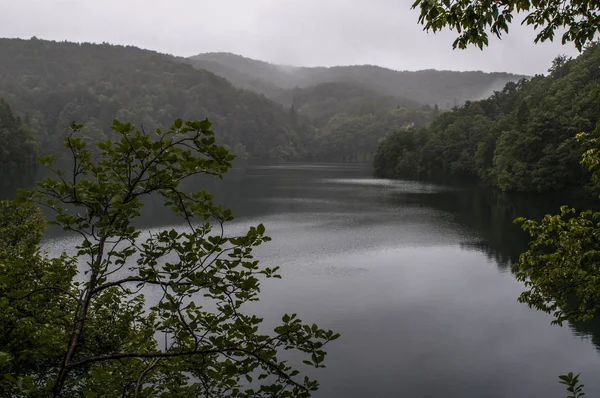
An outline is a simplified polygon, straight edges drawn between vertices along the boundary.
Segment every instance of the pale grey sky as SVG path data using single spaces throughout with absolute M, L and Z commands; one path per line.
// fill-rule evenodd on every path
M 323 65 L 374 64 L 400 70 L 436 69 L 502 71 L 526 74 L 544 73 L 555 56 L 561 54 L 576 55 L 578 51 L 571 45 L 562 46 L 560 42 L 533 44 L 533 29 L 514 24 L 509 35 L 502 40 L 491 40 L 487 49 L 452 50 L 453 33 L 447 31 L 436 34 L 424 32 L 417 23 L 418 11 L 410 9 L 413 0 L 125 0 L 0 0 L 0 37 L 38 37 L 42 39 L 99 42 L 132 45 L 182 56 L 214 51 L 225 51 L 271 62 L 307 66 Z

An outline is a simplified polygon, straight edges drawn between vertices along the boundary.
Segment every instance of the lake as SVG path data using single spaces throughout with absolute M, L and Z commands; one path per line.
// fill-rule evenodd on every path
M 207 190 L 216 192 L 216 201 L 232 208 L 237 218 L 229 227 L 232 232 L 263 222 L 273 241 L 257 249 L 256 256 L 266 266 L 280 265 L 283 279 L 264 282 L 261 300 L 249 309 L 265 317 L 266 325 L 274 325 L 284 313 L 298 313 L 302 320 L 339 332 L 343 336 L 328 347 L 327 369 L 309 373 L 321 381 L 321 389 L 314 397 L 536 397 L 566 397 L 563 387 L 557 383 L 557 376 L 570 371 L 581 372 L 588 396 L 600 395 L 600 328 L 593 324 L 558 327 L 550 325 L 551 317 L 516 301 L 523 288 L 508 268 L 526 246 L 527 239 L 511 221 L 519 215 L 538 217 L 562 204 L 543 197 L 517 197 L 474 186 L 446 186 L 425 182 L 375 179 L 367 165 L 282 164 L 233 170 L 223 181 L 207 183 Z M 58 236 L 45 240 L 45 248 L 54 253 L 72 244 L 70 237 Z M 158 213 L 143 222 L 148 227 L 169 222 Z

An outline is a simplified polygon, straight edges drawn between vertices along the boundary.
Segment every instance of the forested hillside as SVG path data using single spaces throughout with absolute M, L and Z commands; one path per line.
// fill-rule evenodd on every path
M 209 72 L 196 69 L 174 57 L 132 47 L 45 41 L 41 40 L 0 39 L 0 93 L 19 115 L 26 116 L 36 139 L 43 144 L 45 152 L 58 150 L 71 122 L 75 120 L 86 125 L 85 133 L 92 139 L 105 139 L 109 134 L 109 128 L 114 118 L 131 122 L 150 130 L 168 125 L 176 118 L 196 119 L 209 118 L 220 142 L 229 146 L 238 154 L 248 153 L 250 157 L 264 159 L 289 159 L 306 157 L 313 138 L 312 128 L 301 120 L 291 123 L 288 110 L 258 94 L 236 88 L 224 79 Z
M 324 161 L 355 162 L 371 161 L 379 140 L 389 133 L 409 126 L 423 127 L 439 113 L 437 106 L 428 106 L 410 97 L 399 95 L 396 90 L 385 85 L 391 82 L 362 71 L 385 69 L 376 67 L 343 67 L 334 73 L 328 73 L 336 68 L 303 68 L 275 65 L 227 53 L 210 53 L 191 57 L 191 63 L 198 68 L 204 68 L 229 80 L 236 86 L 258 92 L 288 108 L 290 117 L 293 122 L 303 117 L 307 118 L 316 129 L 311 153 L 312 159 Z M 394 75 L 393 80 L 403 79 L 399 72 L 384 70 Z M 452 86 L 452 81 L 444 81 L 443 87 Z M 347 75 L 346 70 L 355 70 L 359 73 Z M 419 92 L 424 95 L 428 87 L 423 87 Z M 458 103 L 461 99 L 453 99 L 451 103 Z M 433 72 L 440 75 L 445 72 Z
M 316 141 L 316 151 L 317 159 L 329 161 L 348 162 L 366 162 L 371 160 L 379 141 L 388 134 L 408 128 L 418 128 L 428 125 L 437 115 L 439 110 L 426 106 L 418 109 L 406 108 L 401 108 L 359 115 L 342 113 L 331 118 L 326 125 L 317 130 Z
M 596 92 L 600 79 L 600 46 L 595 44 L 588 47 L 578 58 L 571 60 L 561 57 L 556 58 L 549 70 L 548 76 L 537 76 L 531 79 L 507 84 L 503 90 L 482 101 L 470 102 L 440 116 L 427 128 L 403 130 L 390 135 L 379 144 L 374 164 L 378 176 L 393 177 L 422 174 L 475 177 L 507 191 L 542 192 L 580 186 L 587 181 L 586 172 L 579 163 L 581 158 L 580 146 L 575 139 L 576 133 L 593 131 L 600 113 Z
M 463 72 L 429 70 L 415 71 L 397 71 L 373 65 L 342 66 L 336 67 L 296 67 L 271 64 L 228 53 L 207 53 L 191 57 L 190 62 L 196 67 L 206 69 L 231 81 L 234 85 L 259 92 L 274 100 L 282 100 L 282 90 L 298 87 L 305 88 L 331 82 L 354 84 L 376 92 L 381 95 L 407 99 L 421 104 L 436 105 L 442 108 L 450 108 L 470 100 L 481 99 L 504 86 L 506 82 L 519 80 L 522 76 L 505 73 Z
M 35 161 L 38 149 L 37 145 L 31 134 L 27 125 L 21 118 L 15 116 L 11 108 L 7 102 L 0 97 L 0 171 L 11 171 L 19 169 L 30 169 L 35 167 Z
M 437 110 L 407 99 L 386 95 L 360 85 L 347 83 L 327 83 L 307 88 L 296 88 L 280 91 L 280 100 L 291 105 L 283 106 L 253 92 L 236 88 L 223 78 L 204 70 L 194 68 L 182 60 L 171 56 L 132 47 L 47 41 L 41 40 L 0 39 L 0 57 L 4 60 L 0 72 L 0 97 L 5 98 L 15 114 L 27 119 L 31 137 L 24 134 L 20 145 L 31 145 L 34 140 L 42 146 L 45 153 L 60 153 L 63 137 L 68 133 L 72 120 L 85 124 L 84 134 L 93 141 L 110 137 L 109 127 L 114 118 L 130 122 L 149 130 L 168 125 L 175 118 L 199 119 L 209 118 L 220 142 L 227 145 L 239 156 L 262 160 L 297 160 L 354 161 L 371 159 L 379 140 L 388 133 L 410 125 L 422 126 L 432 119 Z
M 281 70 L 275 65 L 269 64 L 265 62 L 253 60 L 232 54 L 224 53 L 212 53 L 208 54 L 203 54 L 187 59 L 194 67 L 207 70 L 226 79 L 237 87 L 253 91 L 262 94 L 271 99 L 276 101 L 286 97 L 286 91 L 294 87 L 281 83 L 287 80 L 285 71 Z M 284 105 L 289 105 L 292 103 L 287 103 Z M 280 73 L 284 75 L 279 77 Z
M 282 102 L 289 103 L 301 114 L 307 116 L 318 127 L 325 125 L 331 118 L 339 114 L 349 114 L 355 116 L 360 116 L 382 112 L 398 108 L 422 108 L 419 104 L 404 98 L 399 98 L 392 96 L 383 96 L 372 90 L 356 85 L 345 83 L 323 83 L 316 86 L 305 88 L 296 88 L 286 91 L 281 98 Z

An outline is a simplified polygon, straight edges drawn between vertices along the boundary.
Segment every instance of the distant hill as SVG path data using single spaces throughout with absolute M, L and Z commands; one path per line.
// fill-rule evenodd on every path
M 543 192 L 574 189 L 589 182 L 589 174 L 581 164 L 582 146 L 575 137 L 577 133 L 594 131 L 600 119 L 598 104 L 598 86 L 600 82 L 600 43 L 594 43 L 575 59 L 556 57 L 547 75 L 508 84 L 503 90 L 484 100 L 471 102 L 443 114 L 425 128 L 392 133 L 380 142 L 374 161 L 375 173 L 383 177 L 429 176 L 453 176 L 461 178 L 476 178 L 506 191 Z
M 175 118 L 211 120 L 219 142 L 228 146 L 240 157 L 254 159 L 367 161 L 372 157 L 378 141 L 387 134 L 412 125 L 416 128 L 426 125 L 438 115 L 438 108 L 392 87 L 408 87 L 420 78 L 424 79 L 418 95 L 441 98 L 441 94 L 458 95 L 455 87 L 464 76 L 479 77 L 487 84 L 479 84 L 480 90 L 491 90 L 490 83 L 499 84 L 512 75 L 464 74 L 454 72 L 399 72 L 371 66 L 328 68 L 299 68 L 274 65 L 229 54 L 204 54 L 192 61 L 129 46 L 13 39 L 0 39 L 0 96 L 23 121 L 25 128 L 41 146 L 41 152 L 58 154 L 62 149 L 62 137 L 69 132 L 69 126 L 74 119 L 86 125 L 83 133 L 93 141 L 111 137 L 110 126 L 114 118 L 130 122 L 149 130 L 168 126 Z M 473 84 L 466 82 L 461 89 L 472 88 Z M 446 73 L 453 78 L 442 82 Z M 421 73 L 433 75 L 426 80 Z
M 30 170 L 35 168 L 35 160 L 38 149 L 35 140 L 33 140 L 30 132 L 25 122 L 20 118 L 15 116 L 11 108 L 7 102 L 0 98 L 0 172 L 6 172 L 11 173 L 17 171 Z M 4 181 L 0 177 L 0 184 Z
M 43 144 L 44 151 L 58 151 L 73 119 L 87 125 L 85 132 L 92 140 L 110 137 L 109 127 L 115 117 L 150 130 L 168 126 L 175 118 L 194 119 L 210 118 L 219 143 L 230 145 L 239 154 L 247 153 L 249 157 L 264 159 L 285 159 L 304 158 L 312 138 L 312 128 L 300 120 L 290 121 L 289 110 L 256 93 L 236 88 L 225 79 L 205 70 L 199 70 L 175 57 L 128 46 L 85 44 L 39 40 L 0 39 L 0 98 L 4 98 L 17 114 L 25 117 L 37 140 Z
M 274 100 L 281 102 L 283 89 L 304 88 L 334 82 L 351 84 L 371 90 L 381 95 L 407 99 L 414 102 L 432 106 L 437 105 L 441 108 L 449 108 L 462 104 L 466 101 L 486 98 L 497 90 L 501 90 L 507 82 L 520 80 L 523 76 L 506 73 L 485 73 L 480 71 L 464 72 L 430 70 L 414 71 L 398 71 L 371 65 L 324 67 L 298 67 L 272 64 L 228 53 L 206 53 L 190 57 L 189 61 L 196 67 L 206 69 L 229 80 L 235 85 L 261 93 Z
M 297 111 L 306 116 L 317 126 L 322 126 L 337 114 L 344 114 L 359 116 L 370 114 L 375 114 L 385 111 L 398 108 L 409 108 L 413 109 L 422 107 L 419 103 L 402 98 L 381 95 L 374 91 L 354 84 L 333 82 L 320 84 L 306 88 L 296 88 L 288 90 L 279 98 L 279 102 L 292 104 Z
M 294 87 L 281 86 L 270 81 L 264 74 L 268 71 L 278 74 L 277 67 L 260 61 L 256 61 L 237 56 L 224 53 L 217 53 L 224 55 L 226 60 L 214 60 L 206 53 L 207 57 L 202 59 L 195 59 L 191 62 L 193 66 L 199 69 L 204 69 L 224 78 L 230 82 L 236 87 L 256 92 L 264 95 L 268 98 L 281 103 L 286 97 L 287 90 Z M 249 61 L 250 68 L 243 68 L 245 61 L 238 65 L 235 61 L 239 58 Z M 259 65 L 264 65 L 265 69 L 261 70 Z M 257 67 L 252 67 L 253 63 L 257 63 Z M 285 105 L 290 105 L 290 103 L 285 103 Z

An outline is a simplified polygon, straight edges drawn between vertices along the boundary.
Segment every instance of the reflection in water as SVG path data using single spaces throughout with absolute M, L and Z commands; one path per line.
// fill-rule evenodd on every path
M 474 250 L 484 253 L 502 269 L 507 270 L 517 261 L 520 254 L 527 249 L 528 237 L 518 225 L 510 222 L 518 217 L 524 217 L 539 220 L 546 214 L 556 214 L 561 205 L 568 204 L 578 209 L 590 208 L 590 203 L 586 203 L 584 199 L 576 197 L 518 195 L 502 193 L 496 190 L 470 187 L 461 190 L 441 191 L 433 195 L 411 194 L 393 198 L 404 203 L 418 203 L 452 213 L 457 222 L 478 234 L 482 238 L 478 240 L 461 242 L 461 247 L 467 250 Z M 591 337 L 596 349 L 600 351 L 600 318 L 587 322 L 580 322 L 569 326 L 577 336 Z
M 419 182 L 372 179 L 368 166 L 287 164 L 233 170 L 223 181 L 202 177 L 188 183 L 189 187 L 215 193 L 215 201 L 231 208 L 238 219 L 228 229 L 232 233 L 262 222 L 274 240 L 255 252 L 265 266 L 281 265 L 284 280 L 264 283 L 262 299 L 249 308 L 268 322 L 277 321 L 283 313 L 298 312 L 305 321 L 341 332 L 342 338 L 330 347 L 328 368 L 316 374 L 323 384 L 318 397 L 489 397 L 525 396 L 564 397 L 555 376 L 568 371 L 582 372 L 589 397 L 600 392 L 600 357 L 591 347 L 599 342 L 597 325 L 592 323 L 562 328 L 550 325 L 550 317 L 515 301 L 522 288 L 507 269 L 526 246 L 527 238 L 512 221 L 516 216 L 538 217 L 559 207 L 548 198 L 517 197 L 482 188 L 439 185 Z M 145 212 L 153 216 L 140 220 L 140 226 L 172 225 L 177 223 L 158 201 L 149 200 Z M 47 238 L 46 248 L 57 251 L 72 244 L 68 237 Z
M 507 194 L 497 190 L 478 187 L 466 187 L 465 189 L 441 192 L 436 195 L 410 195 L 404 198 L 408 203 L 420 203 L 452 214 L 457 223 L 474 231 L 481 235 L 482 240 L 474 242 L 465 242 L 465 248 L 479 249 L 497 262 L 500 267 L 506 268 L 518 260 L 519 254 L 525 250 L 527 246 L 528 238 L 521 230 L 519 225 L 515 225 L 512 221 L 519 217 L 523 217 L 540 220 L 545 214 L 557 212 L 560 206 L 567 203 L 577 207 L 586 206 L 585 202 L 580 198 L 575 197 L 569 198 L 562 196 L 540 196 Z

